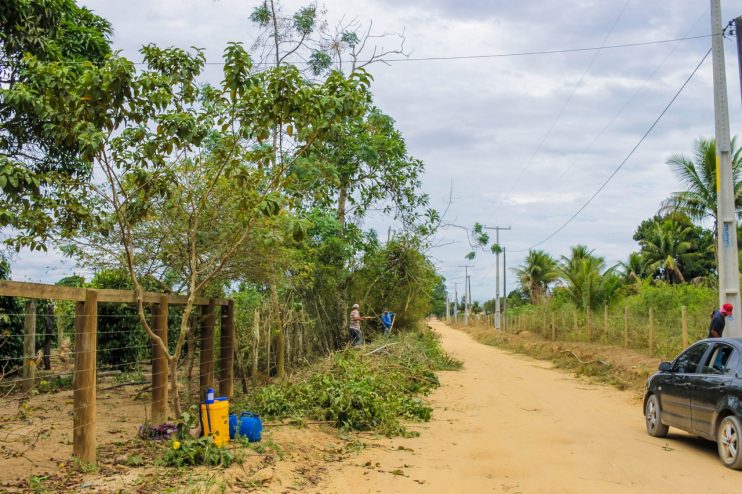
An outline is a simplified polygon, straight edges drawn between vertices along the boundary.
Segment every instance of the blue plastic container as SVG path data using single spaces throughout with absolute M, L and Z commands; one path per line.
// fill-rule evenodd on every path
M 239 428 L 239 420 L 236 414 L 230 414 L 229 417 L 229 435 L 230 439 L 234 439 L 237 432 Z
M 248 438 L 248 442 L 256 442 L 261 440 L 262 427 L 262 423 L 258 415 L 248 412 L 243 412 L 239 419 L 239 434 Z
M 262 423 L 258 415 L 248 412 L 243 412 L 238 418 L 238 414 L 229 414 L 229 435 L 230 439 L 234 439 L 237 434 L 247 438 L 249 442 L 256 442 L 261 440 L 262 428 Z

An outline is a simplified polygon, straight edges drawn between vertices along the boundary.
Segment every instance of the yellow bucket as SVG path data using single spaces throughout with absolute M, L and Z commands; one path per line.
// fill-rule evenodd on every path
M 201 417 L 203 436 L 211 435 L 216 445 L 221 447 L 229 442 L 229 402 L 226 400 L 217 400 L 209 404 L 201 403 Z

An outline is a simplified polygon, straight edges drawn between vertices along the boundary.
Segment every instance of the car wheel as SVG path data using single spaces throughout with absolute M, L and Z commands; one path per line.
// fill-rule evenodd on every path
M 742 451 L 740 451 L 740 435 L 742 428 L 740 421 L 736 416 L 730 415 L 723 419 L 717 431 L 717 445 L 720 458 L 726 467 L 739 470 L 742 469 Z
M 653 394 L 648 397 L 645 407 L 645 416 L 646 428 L 649 435 L 655 437 L 665 437 L 668 433 L 669 427 L 661 422 L 661 414 L 659 404 L 657 397 Z

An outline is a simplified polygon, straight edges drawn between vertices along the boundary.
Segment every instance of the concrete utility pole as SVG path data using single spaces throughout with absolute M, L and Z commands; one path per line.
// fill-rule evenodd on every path
M 468 268 L 474 266 L 468 265 L 460 265 L 459 267 L 465 268 L 464 296 L 465 301 L 464 302 L 464 325 L 468 325 L 469 310 L 469 306 L 470 302 L 468 294 L 468 283 L 469 277 L 468 272 Z
M 741 309 L 740 305 L 739 262 L 738 257 L 735 202 L 731 160 L 731 151 L 723 37 L 720 0 L 710 0 L 713 66 L 715 123 L 717 170 L 717 239 L 719 282 L 719 304 L 731 303 L 738 315 Z M 742 317 L 738 316 L 727 323 L 726 335 L 733 337 L 742 337 Z
M 450 321 L 450 296 L 448 290 L 446 290 L 446 304 L 445 317 L 445 321 L 448 322 Z
M 740 81 L 740 85 L 741 95 L 742 97 L 742 15 L 734 20 L 735 30 L 736 45 L 737 49 L 738 65 Z
M 454 320 L 457 324 L 458 322 L 458 294 L 457 289 L 458 281 L 453 284 L 455 285 L 454 304 Z
M 511 226 L 505 227 L 496 226 L 494 227 L 489 227 L 485 226 L 484 228 L 490 230 L 496 230 L 496 237 L 495 244 L 498 248 L 496 251 L 496 290 L 495 325 L 495 329 L 500 331 L 501 327 L 500 319 L 501 315 L 500 304 L 500 294 L 499 271 L 500 267 L 499 260 L 500 251 L 499 234 L 499 230 L 511 230 Z
M 503 305 L 503 309 L 504 321 L 503 328 L 507 331 L 507 299 L 508 295 L 507 291 L 506 274 L 507 273 L 506 266 L 506 250 L 507 249 L 503 248 L 503 290 L 504 294 Z

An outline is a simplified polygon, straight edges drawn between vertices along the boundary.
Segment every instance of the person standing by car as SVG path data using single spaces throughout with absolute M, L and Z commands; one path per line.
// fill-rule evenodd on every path
M 732 316 L 733 307 L 732 304 L 726 303 L 719 309 L 714 311 L 711 316 L 711 320 L 707 338 L 721 338 L 725 327 L 725 319 Z
M 355 303 L 352 307 L 352 310 L 350 314 L 350 323 L 349 327 L 350 331 L 350 340 L 351 346 L 357 346 L 361 345 L 363 340 L 361 328 L 361 321 L 371 319 L 371 317 L 365 317 L 360 315 L 359 304 Z

